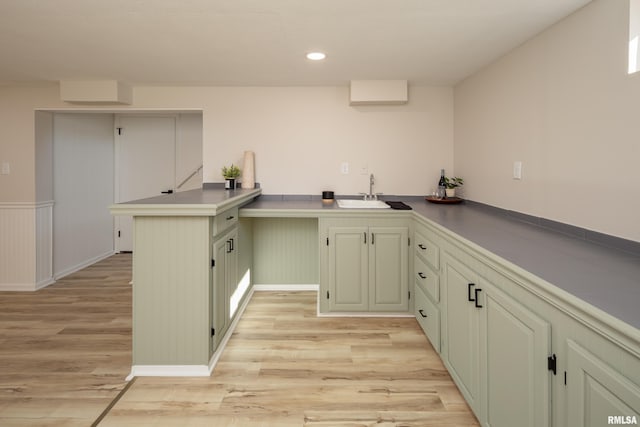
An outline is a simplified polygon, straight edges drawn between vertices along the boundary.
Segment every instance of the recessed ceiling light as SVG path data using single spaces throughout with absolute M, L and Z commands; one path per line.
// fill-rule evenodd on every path
M 325 59 L 326 56 L 327 55 L 321 52 L 310 52 L 312 53 L 308 53 L 306 56 L 308 59 L 316 61 Z

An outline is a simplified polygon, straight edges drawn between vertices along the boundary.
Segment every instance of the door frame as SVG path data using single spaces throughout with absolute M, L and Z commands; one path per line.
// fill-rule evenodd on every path
M 174 119 L 174 141 L 173 150 L 174 172 L 172 186 L 172 190 L 175 191 L 176 184 L 176 175 L 177 147 L 179 127 L 178 122 L 180 114 L 175 112 L 137 112 L 121 111 L 114 113 L 114 203 L 121 203 L 120 194 L 120 169 L 121 165 L 120 162 L 121 146 L 122 144 L 120 136 L 121 120 L 122 117 L 145 117 L 168 118 Z M 122 218 L 121 216 L 115 216 L 114 221 L 113 237 L 114 243 L 114 250 L 116 253 L 125 252 L 120 250 L 120 242 L 118 233 L 121 227 L 120 223 Z

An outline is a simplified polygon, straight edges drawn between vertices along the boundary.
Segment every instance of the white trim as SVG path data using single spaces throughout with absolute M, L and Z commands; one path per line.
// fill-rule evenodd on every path
M 48 201 L 30 202 L 0 202 L 0 208 L 13 209 L 29 209 L 47 207 L 53 207 L 54 203 L 53 199 Z
M 254 284 L 253 289 L 256 291 L 314 291 L 319 292 L 319 284 Z
M 137 376 L 154 376 L 177 377 L 179 376 L 186 377 L 210 376 L 215 368 L 224 350 L 254 293 L 254 289 L 252 286 L 248 291 L 243 303 L 240 307 L 235 317 L 210 360 L 208 365 L 132 365 L 130 373 L 126 378 L 127 382 Z
M 186 377 L 209 376 L 210 374 L 209 369 L 207 365 L 133 365 L 130 373 L 126 378 L 127 382 L 137 376 L 156 376 L 179 377 Z
M 0 283 L 0 291 L 23 292 L 32 292 L 36 289 L 33 283 Z
M 32 290 L 38 290 L 48 286 L 55 283 L 56 281 L 53 277 L 49 277 L 49 278 L 44 279 L 35 284 L 35 288 Z
M 69 275 L 87 267 L 105 259 L 117 253 L 113 250 L 111 250 L 87 260 L 58 272 L 54 272 L 53 277 L 54 281 Z
M 387 313 L 383 312 L 342 312 L 320 313 L 318 310 L 317 316 L 320 317 L 372 317 L 385 318 L 392 317 L 399 318 L 397 317 L 408 318 L 415 317 L 415 315 L 411 313 L 403 312 L 391 312 Z

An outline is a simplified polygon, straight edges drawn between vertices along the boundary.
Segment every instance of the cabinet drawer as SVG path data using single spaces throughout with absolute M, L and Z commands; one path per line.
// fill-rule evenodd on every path
M 416 288 L 415 292 L 416 296 L 415 301 L 415 317 L 436 351 L 440 354 L 440 310 L 434 305 L 420 288 Z
M 439 278 L 438 274 L 434 273 L 432 269 L 428 267 L 425 261 L 420 256 L 415 256 L 414 259 L 415 280 L 418 285 L 426 294 L 432 298 L 435 303 L 439 302 Z
M 238 219 L 238 208 L 236 207 L 217 214 L 213 219 L 213 230 L 212 232 L 214 236 L 226 230 L 237 223 Z
M 429 263 L 434 270 L 439 270 L 439 248 L 434 242 L 430 240 L 423 234 L 419 231 L 416 230 L 415 235 L 415 249 L 417 254 Z

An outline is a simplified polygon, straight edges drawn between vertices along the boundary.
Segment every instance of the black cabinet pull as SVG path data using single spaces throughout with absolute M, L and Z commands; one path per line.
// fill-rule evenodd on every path
M 169 189 L 171 190 L 163 191 L 160 192 L 163 194 L 173 194 L 173 190 Z
M 422 279 L 426 279 L 428 277 L 421 272 L 418 272 L 418 276 Z
M 226 243 L 227 243 L 227 251 L 225 252 L 229 253 L 233 251 L 233 239 L 228 239 Z
M 429 317 L 426 314 L 425 315 L 422 309 L 417 310 L 419 311 L 420 315 L 424 318 Z
M 234 219 L 234 216 L 230 216 L 226 217 L 226 220 L 230 220 Z
M 371 243 L 373 246 L 374 242 L 374 238 L 375 234 L 373 233 L 371 233 Z
M 468 283 L 468 301 L 470 302 L 474 302 L 475 300 L 473 295 L 472 294 L 472 287 L 476 286 L 475 285 L 474 283 Z
M 483 306 L 479 304 L 479 300 L 478 295 L 482 290 L 481 288 L 477 288 L 476 290 L 475 288 L 475 307 L 478 308 L 482 308 Z
M 231 243 L 231 251 L 234 251 L 235 247 L 235 243 L 234 238 L 232 238 L 230 239 Z
M 367 232 L 363 232 L 364 240 L 364 244 L 368 243 L 367 242 Z
M 418 246 L 421 250 L 425 250 L 428 248 L 422 244 L 419 244 Z

